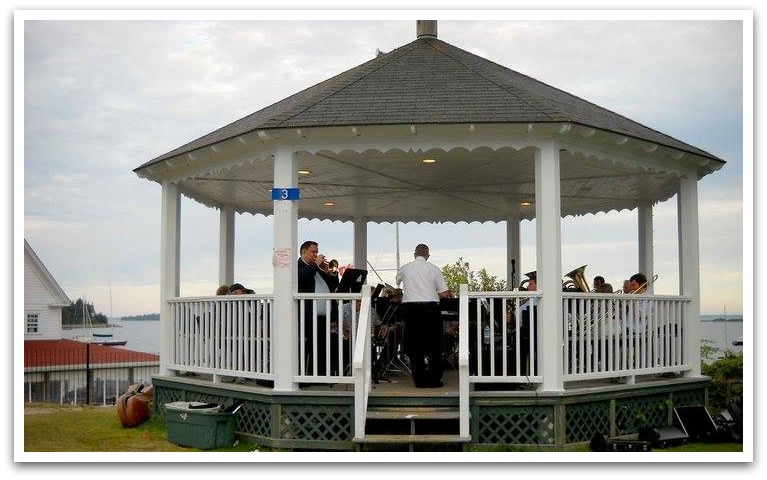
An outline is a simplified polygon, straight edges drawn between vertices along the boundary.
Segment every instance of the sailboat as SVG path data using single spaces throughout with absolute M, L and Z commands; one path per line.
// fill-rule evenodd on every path
M 126 345 L 128 341 L 122 340 L 115 340 L 112 333 L 94 333 L 87 302 L 83 298 L 82 302 L 83 322 L 84 328 L 90 332 L 88 333 L 74 336 L 73 339 L 81 342 L 111 346 L 119 346 Z

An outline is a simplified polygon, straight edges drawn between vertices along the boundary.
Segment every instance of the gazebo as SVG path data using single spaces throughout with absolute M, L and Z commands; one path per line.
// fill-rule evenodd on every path
M 178 400 L 245 401 L 236 429 L 240 435 L 273 445 L 344 449 L 378 441 L 534 444 L 557 448 L 589 440 L 594 433 L 617 435 L 635 433 L 642 422 L 667 425 L 674 405 L 704 403 L 707 379 L 700 374 L 697 180 L 723 167 L 722 159 L 577 97 L 439 40 L 436 21 L 417 21 L 417 39 L 159 156 L 135 169 L 135 173 L 162 186 L 161 320 L 163 335 L 160 374 L 153 379 L 159 414 L 166 402 Z M 353 221 L 355 265 L 367 265 L 367 222 L 507 222 L 507 270 L 510 280 L 512 264 L 520 265 L 520 221 L 536 219 L 537 292 L 460 292 L 458 364 L 444 392 L 409 391 L 386 394 L 372 381 L 371 298 L 369 285 L 359 293 L 298 294 L 296 264 L 298 253 L 297 223 L 299 218 Z M 560 224 L 562 217 L 625 209 L 638 211 L 638 264 L 649 279 L 653 277 L 653 205 L 677 196 L 680 295 L 653 296 L 651 281 L 645 295 L 601 294 L 563 289 Z M 219 283 L 233 282 L 235 213 L 273 215 L 273 293 L 261 295 L 179 298 L 180 195 L 220 211 Z M 332 358 L 307 360 L 302 354 L 304 322 L 317 322 L 304 316 L 304 301 L 342 305 L 359 298 L 363 307 L 352 318 L 352 340 L 347 344 L 329 331 L 316 333 L 349 350 L 349 368 L 321 376 L 310 366 Z M 372 435 L 374 419 L 393 419 L 391 408 L 430 409 L 415 416 L 455 419 L 456 431 L 447 436 Z M 519 356 L 518 307 L 525 300 L 538 305 L 529 363 Z M 482 355 L 479 331 L 489 325 L 497 355 Z

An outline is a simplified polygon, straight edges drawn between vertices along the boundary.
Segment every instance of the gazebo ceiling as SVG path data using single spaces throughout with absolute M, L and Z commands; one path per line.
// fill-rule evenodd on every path
M 676 193 L 677 176 L 694 171 L 699 178 L 720 168 L 725 163 L 713 155 L 428 35 L 285 99 L 163 155 L 134 170 L 139 176 L 160 182 L 177 182 L 184 195 L 215 208 L 230 203 L 237 211 L 271 215 L 275 148 L 286 145 L 297 152 L 299 169 L 310 172 L 297 175 L 300 189 L 299 216 L 309 218 L 348 220 L 360 216 L 375 221 L 502 221 L 514 214 L 527 219 L 535 217 L 535 147 L 541 140 L 554 139 L 560 147 L 562 215 L 575 215 L 635 207 L 641 203 L 665 201 Z

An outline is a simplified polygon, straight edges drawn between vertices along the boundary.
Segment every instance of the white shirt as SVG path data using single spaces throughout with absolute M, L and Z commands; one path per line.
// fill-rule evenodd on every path
M 426 261 L 425 257 L 416 257 L 415 260 L 400 267 L 396 277 L 397 283 L 403 283 L 403 303 L 414 302 L 439 302 L 439 295 L 437 294 L 448 290 L 444 277 L 440 269 L 435 265 Z
M 330 293 L 328 285 L 319 273 L 315 273 L 315 293 Z M 317 315 L 326 315 L 326 299 L 316 300 L 316 305 Z
M 632 310 L 626 311 L 626 317 L 627 329 L 635 333 L 647 333 L 647 327 L 650 320 L 654 313 L 654 302 L 649 299 L 641 299 L 633 301 Z M 633 317 L 629 317 L 629 313 L 633 310 Z

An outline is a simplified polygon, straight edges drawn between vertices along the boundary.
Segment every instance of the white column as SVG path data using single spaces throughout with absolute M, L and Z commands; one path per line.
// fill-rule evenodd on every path
M 354 218 L 354 267 L 360 269 L 369 270 L 367 263 L 367 218 L 360 216 Z M 367 283 L 371 283 L 369 277 Z
M 508 286 L 510 290 L 519 285 L 522 269 L 520 260 L 521 256 L 521 247 L 520 243 L 521 239 L 520 228 L 519 203 L 513 204 L 507 221 L 506 236 L 506 249 L 507 253 L 506 276 Z M 512 280 L 512 262 L 514 265 L 514 277 Z
M 177 185 L 167 182 L 162 182 L 161 242 L 161 268 L 160 291 L 161 334 L 160 375 L 170 375 L 167 365 L 173 360 L 174 346 L 174 331 L 173 312 L 168 300 L 179 296 L 180 290 L 180 193 Z
M 224 205 L 220 211 L 219 251 L 219 285 L 231 285 L 234 281 L 234 256 L 235 234 L 235 213 L 233 205 Z
M 543 391 L 563 391 L 562 319 L 561 238 L 560 163 L 557 143 L 551 139 L 541 143 L 540 150 L 536 152 L 535 164 L 536 202 L 537 287 L 543 294 L 538 307 L 538 322 L 537 341 L 538 363 L 543 380 Z
M 274 389 L 280 391 L 292 391 L 297 389 L 297 385 L 293 381 L 293 375 L 297 372 L 298 344 L 298 323 L 296 303 L 293 296 L 297 289 L 297 260 L 299 256 L 297 241 L 297 202 L 292 200 L 274 200 L 274 242 L 273 259 L 274 275 L 273 279 L 274 305 L 274 327 L 272 348 L 274 377 Z M 291 148 L 286 146 L 279 146 L 274 155 L 274 188 L 297 188 L 297 160 Z
M 683 309 L 683 323 L 684 341 L 683 345 L 684 363 L 692 367 L 691 371 L 685 373 L 686 376 L 700 376 L 700 288 L 698 206 L 697 176 L 694 172 L 689 175 L 680 179 L 678 198 L 678 226 L 680 282 L 679 289 L 680 295 L 690 297 L 691 301 Z
M 652 279 L 654 275 L 654 261 L 653 250 L 654 246 L 653 219 L 653 208 L 650 202 L 638 206 L 638 265 L 639 271 L 646 275 L 648 280 L 647 293 L 652 295 L 653 291 L 653 286 Z

